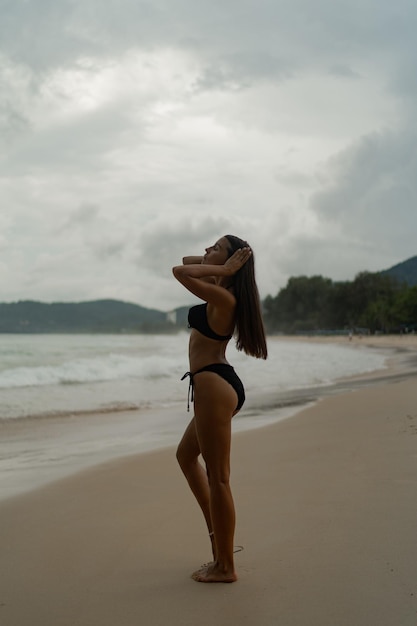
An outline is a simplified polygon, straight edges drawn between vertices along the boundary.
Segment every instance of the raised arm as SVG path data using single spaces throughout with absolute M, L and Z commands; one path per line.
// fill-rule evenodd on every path
M 229 295 L 226 289 L 216 284 L 216 277 L 226 276 L 227 275 L 224 269 L 224 265 L 207 265 L 201 264 L 196 264 L 182 265 L 174 267 L 172 271 L 177 280 L 192 293 L 203 300 L 217 304 L 221 304 L 225 298 L 229 301 Z
M 200 265 L 203 261 L 203 256 L 186 256 L 188 257 L 183 257 L 183 265 Z M 202 280 L 209 283 L 214 283 L 215 281 L 214 277 L 212 276 L 205 276 L 207 277 L 202 277 L 201 280 Z
M 234 253 L 224 264 L 216 264 L 194 263 L 186 264 L 174 267 L 172 271 L 176 279 L 195 295 L 208 302 L 219 305 L 227 301 L 234 301 L 234 297 L 229 291 L 219 284 L 221 279 L 231 277 L 245 264 L 251 254 L 250 248 L 242 248 Z
M 203 259 L 203 256 L 186 256 L 188 257 L 183 257 L 183 263 L 184 265 L 197 264 L 201 264 Z

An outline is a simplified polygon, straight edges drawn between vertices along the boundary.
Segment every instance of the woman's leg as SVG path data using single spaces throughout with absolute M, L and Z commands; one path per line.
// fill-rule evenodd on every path
M 207 473 L 198 460 L 198 458 L 201 452 L 196 432 L 194 417 L 189 424 L 179 444 L 177 451 L 177 460 L 202 511 L 206 522 L 212 545 L 213 558 L 216 559 L 214 538 L 210 510 L 210 494 Z
M 194 378 L 195 392 L 195 431 L 200 450 L 206 465 L 209 484 L 209 502 L 211 522 L 214 534 L 216 549 L 215 562 L 206 568 L 195 573 L 192 577 L 200 582 L 234 582 L 237 578 L 234 567 L 233 550 L 233 544 L 235 524 L 235 510 L 230 485 L 231 420 L 236 408 L 237 396 L 232 386 L 217 374 L 210 372 L 201 372 Z

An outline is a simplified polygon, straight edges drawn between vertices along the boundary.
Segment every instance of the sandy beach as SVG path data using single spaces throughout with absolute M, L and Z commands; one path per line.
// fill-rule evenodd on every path
M 232 456 L 232 485 L 237 512 L 236 544 L 245 548 L 235 556 L 239 581 L 233 585 L 195 583 L 189 575 L 211 556 L 203 519 L 176 464 L 174 448 L 124 458 L 100 465 L 31 492 L 0 502 L 0 623 L 4 626 L 102 626 L 173 625 L 306 626 L 414 626 L 417 622 L 417 397 L 416 336 L 361 339 L 364 343 L 397 351 L 384 375 L 366 376 L 366 383 L 326 395 L 291 418 L 263 428 L 234 434 Z

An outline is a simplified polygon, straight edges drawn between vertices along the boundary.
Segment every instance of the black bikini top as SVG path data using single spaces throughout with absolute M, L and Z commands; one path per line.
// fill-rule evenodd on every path
M 188 323 L 189 327 L 197 330 L 205 336 L 212 339 L 222 341 L 231 339 L 232 335 L 228 335 L 224 336 L 216 333 L 211 329 L 208 323 L 207 314 L 207 302 L 202 304 L 191 307 L 188 314 Z

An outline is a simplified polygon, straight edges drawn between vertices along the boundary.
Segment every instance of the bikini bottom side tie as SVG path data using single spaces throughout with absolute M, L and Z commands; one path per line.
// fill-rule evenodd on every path
M 187 377 L 189 377 L 189 383 L 187 401 L 187 412 L 189 412 L 190 408 L 190 395 L 191 397 L 191 402 L 195 401 L 194 400 L 194 391 L 193 374 L 189 371 L 182 376 L 181 381 L 185 379 Z

